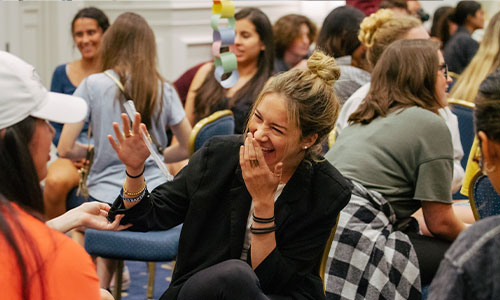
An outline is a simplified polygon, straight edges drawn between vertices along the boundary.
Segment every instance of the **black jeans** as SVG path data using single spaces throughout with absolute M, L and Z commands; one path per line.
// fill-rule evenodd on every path
M 291 299 L 283 296 L 268 296 L 264 294 L 260 287 L 259 280 L 251 267 L 244 261 L 237 259 L 231 259 L 212 266 L 200 271 L 189 278 L 183 285 L 177 298 L 179 300 L 194 300 L 198 299 L 211 300 L 231 300 L 235 299 L 242 300 L 284 300 Z
M 445 253 L 452 243 L 441 239 L 422 235 L 415 233 L 407 233 L 414 248 L 419 262 L 419 265 L 421 281 L 422 286 L 430 284 L 436 273 Z

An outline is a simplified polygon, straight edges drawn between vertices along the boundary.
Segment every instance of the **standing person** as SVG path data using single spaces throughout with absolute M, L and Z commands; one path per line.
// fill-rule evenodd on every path
M 187 116 L 192 126 L 205 117 L 218 110 L 229 109 L 233 110 L 235 121 L 235 132 L 240 134 L 244 131 L 251 107 L 257 96 L 267 80 L 273 72 L 274 52 L 274 44 L 271 24 L 267 16 L 258 8 L 244 8 L 235 14 L 236 23 L 235 34 L 235 42 L 229 49 L 236 55 L 238 67 L 239 78 L 235 85 L 228 89 L 223 88 L 215 78 L 214 73 L 215 68 L 213 62 L 206 63 L 197 71 L 189 90 L 185 107 Z
M 332 259 L 326 284 L 327 298 L 336 299 L 342 295 L 350 299 L 360 298 L 373 299 L 395 299 L 397 295 L 405 299 L 420 299 L 420 286 L 430 283 L 447 248 L 465 226 L 456 216 L 452 207 L 451 184 L 453 173 L 453 151 L 450 133 L 443 119 L 439 116 L 438 109 L 447 105 L 446 90 L 450 81 L 438 43 L 427 40 L 397 40 L 387 47 L 374 68 L 368 97 L 350 117 L 351 125 L 344 130 L 326 156 L 327 160 L 337 167 L 343 175 L 352 180 L 355 186 L 350 202 L 341 213 L 337 230 L 329 255 Z M 434 237 L 420 235 L 418 223 L 411 217 L 421 206 L 427 227 Z M 395 271 L 402 276 L 397 282 L 392 280 Z
M 81 54 L 81 58 L 70 63 L 59 65 L 54 71 L 51 83 L 51 91 L 61 93 L 72 95 L 79 84 L 88 76 L 99 71 L 100 66 L 98 56 L 98 51 L 102 36 L 109 26 L 109 22 L 107 16 L 99 9 L 94 7 L 82 8 L 75 16 L 71 24 L 71 31 L 74 43 Z M 48 174 L 45 180 L 44 193 L 45 212 L 48 218 L 53 218 L 63 214 L 66 210 L 66 198 L 70 190 L 78 184 L 80 177 L 77 170 L 83 165 L 83 160 L 71 160 L 63 158 L 58 158 L 48 166 Z M 57 148 L 63 124 L 51 122 L 56 131 L 53 142 Z M 79 137 L 78 141 L 84 144 L 88 144 L 88 126 L 86 123 Z
M 304 64 L 309 54 L 309 49 L 311 45 L 316 40 L 317 29 L 316 25 L 308 18 L 302 15 L 294 14 L 290 14 L 281 17 L 276 21 L 273 27 L 273 34 L 275 41 L 275 49 L 274 72 L 278 73 L 286 71 L 300 64 Z
M 116 230 L 122 216 L 118 216 L 114 223 L 109 223 L 106 218 L 109 210 L 109 205 L 95 202 L 86 203 L 44 224 L 44 205 L 40 182 L 47 174 L 47 163 L 50 158 L 50 147 L 55 131 L 48 121 L 63 123 L 81 121 L 86 114 L 87 106 L 81 98 L 49 92 L 44 88 L 34 68 L 14 55 L 0 51 L 0 89 L 2 93 L 0 100 L 0 186 L 0 284 L 2 299 L 100 299 L 99 286 L 94 264 L 85 250 L 64 234 L 53 229 L 65 232 L 79 226 L 91 227 L 97 229 Z M 107 293 L 102 291 L 103 296 Z
M 431 285 L 428 300 L 492 299 L 497 299 L 500 294 L 500 262 L 498 254 L 500 250 L 500 216 L 494 216 L 478 221 L 460 235 L 447 252 Z M 496 191 L 500 195 L 500 68 L 487 77 L 481 84 L 475 103 L 474 117 L 476 133 L 480 140 L 482 172 L 487 175 Z
M 112 212 L 125 212 L 124 222 L 134 224 L 134 230 L 168 229 L 183 222 L 176 265 L 171 284 L 160 299 L 325 299 L 318 268 L 327 239 L 339 213 L 349 200 L 351 186 L 335 168 L 319 156 L 322 143 L 332 129 L 339 105 L 332 87 L 333 82 L 341 75 L 332 58 L 316 51 L 308 60 L 308 70 L 294 69 L 271 78 L 260 93 L 251 111 L 245 138 L 238 136 L 217 137 L 210 140 L 190 159 L 189 163 L 175 179 L 158 187 L 150 193 L 144 185 L 144 177 L 126 177 L 122 192 L 113 205 Z M 141 117 L 137 113 L 133 125 L 133 135 L 124 136 L 118 125 L 114 124 L 116 141 L 109 135 L 111 144 L 125 165 L 128 174 L 139 175 L 148 152 L 138 134 L 146 127 L 140 123 Z M 129 132 L 128 119 L 124 114 L 123 131 Z
M 454 12 L 450 16 L 450 20 L 458 25 L 457 31 L 450 39 L 444 49 L 444 57 L 449 66 L 449 71 L 453 72 L 460 75 L 475 55 L 479 47 L 479 43 L 472 38 L 472 34 L 475 30 L 484 28 L 484 12 L 481 8 L 481 4 L 475 1 L 460 1 L 455 8 Z
M 335 89 L 341 105 L 359 88 L 370 81 L 370 68 L 366 59 L 366 47 L 362 45 L 358 37 L 361 23 L 365 17 L 363 13 L 359 9 L 349 6 L 343 6 L 335 8 L 325 19 L 320 31 L 316 48 L 335 58 L 341 72 L 339 80 L 335 85 Z
M 95 154 L 87 182 L 90 199 L 110 203 L 114 200 L 122 185 L 122 176 L 125 168 L 107 141 L 107 136 L 112 130 L 111 121 L 120 122 L 120 116 L 124 109 L 124 101 L 132 98 L 137 109 L 142 115 L 153 140 L 157 146 L 165 148 L 162 152 L 165 162 L 173 162 L 185 159 L 188 155 L 187 145 L 191 129 L 175 89 L 162 78 L 157 69 L 157 54 L 154 34 L 144 18 L 134 13 L 125 13 L 119 16 L 103 37 L 101 44 L 100 57 L 103 72 L 87 77 L 75 91 L 74 95 L 81 97 L 89 104 L 89 110 L 85 122 L 90 122 L 93 132 Z M 80 158 L 86 156 L 87 148 L 75 142 L 84 124 L 85 121 L 64 126 L 58 148 L 61 157 Z M 148 187 L 152 189 L 167 180 L 150 156 L 146 162 L 143 172 L 148 180 Z M 168 125 L 180 143 L 166 148 L 168 142 L 166 131 Z M 101 288 L 109 288 L 109 280 L 107 272 L 101 274 Z M 123 93 L 115 80 L 125 87 Z M 98 268 L 99 272 L 106 269 Z

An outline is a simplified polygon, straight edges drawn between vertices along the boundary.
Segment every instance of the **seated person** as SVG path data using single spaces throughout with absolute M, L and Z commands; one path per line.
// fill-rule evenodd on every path
M 451 189 L 453 166 L 453 155 L 451 137 L 444 121 L 438 114 L 438 109 L 446 105 L 446 91 L 449 80 L 438 43 L 428 40 L 397 40 L 386 48 L 373 70 L 370 90 L 366 99 L 350 117 L 351 125 L 346 128 L 326 155 L 327 159 L 355 184 L 353 195 L 349 203 L 341 213 L 336 235 L 330 251 L 331 265 L 327 266 L 328 274 L 326 284 L 327 297 L 333 299 L 342 295 L 371 299 L 395 299 L 397 295 L 405 299 L 420 299 L 420 287 L 430 283 L 447 248 L 465 226 L 455 215 L 452 208 Z M 418 223 L 411 217 L 421 206 L 427 227 L 435 237 L 420 235 Z M 395 282 L 389 279 L 396 272 L 401 273 L 401 280 Z
M 341 75 L 338 82 L 335 85 L 335 91 L 342 105 L 358 88 L 370 81 L 370 73 L 371 69 L 368 64 L 365 54 L 366 48 L 358 38 L 358 33 L 360 29 L 360 25 L 365 16 L 359 9 L 349 6 L 342 6 L 334 9 L 325 19 L 320 31 L 316 48 L 320 49 L 329 55 L 335 58 L 338 65 L 341 70 Z
M 479 47 L 479 43 L 470 36 L 475 30 L 484 28 L 484 12 L 481 8 L 481 3 L 474 1 L 460 1 L 455 8 L 454 12 L 450 16 L 450 20 L 458 25 L 457 31 L 453 34 L 445 47 L 443 53 L 445 60 L 449 65 L 449 71 L 460 75 L 475 55 Z
M 340 75 L 333 58 L 316 51 L 308 60 L 308 70 L 294 69 L 271 78 L 264 87 L 252 108 L 245 136 L 214 137 L 190 158 L 189 164 L 171 181 L 164 183 L 149 193 L 146 188 L 144 176 L 139 176 L 149 154 L 138 132 L 146 129 L 137 113 L 132 128 L 133 135 L 124 136 L 117 123 L 113 123 L 116 140 L 109 136 L 111 144 L 126 167 L 127 175 L 121 193 L 113 205 L 112 212 L 124 212 L 126 216 L 123 222 L 134 224 L 133 230 L 148 230 L 167 229 L 183 223 L 176 266 L 170 286 L 161 299 L 305 299 L 324 299 L 323 287 L 318 269 L 326 243 L 338 214 L 350 199 L 351 185 L 336 169 L 319 155 L 322 143 L 332 129 L 339 105 L 332 87 Z M 128 119 L 123 126 L 124 133 L 129 131 Z
M 279 18 L 273 26 L 273 35 L 275 39 L 275 49 L 274 72 L 277 73 L 287 71 L 294 67 L 304 65 L 305 62 L 309 53 L 309 48 L 316 38 L 317 28 L 315 24 L 308 18 L 302 15 L 290 14 Z
M 2 93 L 0 100 L 0 183 L 0 254 L 0 287 L 3 299 L 97 299 L 109 297 L 109 293 L 99 290 L 99 283 L 93 262 L 84 249 L 65 235 L 53 229 L 64 232 L 79 226 L 110 230 L 122 229 L 118 226 L 122 216 L 118 216 L 112 224 L 107 221 L 108 205 L 95 202 L 82 205 L 44 224 L 44 205 L 40 182 L 47 174 L 47 163 L 50 158 L 49 151 L 55 131 L 48 121 L 63 123 L 81 121 L 84 117 L 88 108 L 82 98 L 48 92 L 41 83 L 33 67 L 9 53 L 0 51 L 0 89 Z
M 364 19 L 362 23 L 359 38 L 363 45 L 367 48 L 366 55 L 372 69 L 375 66 L 386 47 L 395 40 L 404 39 L 428 39 L 429 35 L 419 20 L 409 16 L 395 16 L 393 12 L 389 10 L 381 10 L 376 13 Z M 462 184 L 464 172 L 461 161 L 464 154 L 461 143 L 457 117 L 451 111 L 447 106 L 439 109 L 440 115 L 444 118 L 452 136 L 453 149 L 454 153 L 454 164 L 452 188 L 452 193 L 456 192 Z M 337 134 L 341 135 L 344 128 L 348 126 L 348 120 L 351 114 L 356 110 L 366 97 L 371 83 L 367 83 L 351 95 L 351 97 L 343 104 L 336 123 Z
M 500 274 L 500 262 L 498 253 L 500 252 L 500 216 L 494 216 L 479 221 L 463 232 L 460 235 L 447 252 L 431 285 L 428 300 L 496 299 L 500 293 L 500 283 L 498 279 Z M 489 178 L 497 193 L 500 193 L 500 69 L 486 78 L 480 86 L 478 95 L 475 102 L 476 103 L 474 115 L 476 133 L 480 141 L 482 170 Z

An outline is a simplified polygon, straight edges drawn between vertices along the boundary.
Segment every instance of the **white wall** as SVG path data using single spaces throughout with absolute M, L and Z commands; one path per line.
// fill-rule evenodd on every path
M 58 65 L 79 58 L 79 52 L 73 46 L 70 30 L 70 24 L 73 17 L 80 8 L 87 6 L 95 6 L 103 9 L 112 21 L 120 14 L 127 11 L 133 11 L 145 17 L 156 34 L 159 57 L 159 69 L 167 79 L 173 81 L 189 67 L 211 59 L 210 47 L 212 40 L 212 30 L 209 24 L 212 2 L 208 0 L 112 1 L 89 1 L 85 0 L 75 1 L 0 1 L 0 49 L 4 50 L 8 42 L 10 51 L 36 66 L 44 83 L 49 86 L 53 69 Z M 249 1 L 235 0 L 236 9 L 249 6 L 259 7 L 267 14 L 272 22 L 287 13 L 298 13 L 308 16 L 320 26 L 325 16 L 334 8 L 345 4 L 345 1 Z M 445 5 L 454 6 L 459 0 L 431 0 L 421 2 L 423 7 L 430 15 L 437 7 Z M 492 11 L 498 11 L 500 3 L 496 1 L 482 1 L 489 17 Z
M 127 11 L 132 11 L 144 16 L 156 34 L 160 70 L 167 79 L 173 81 L 189 67 L 204 61 L 211 60 L 212 30 L 210 26 L 210 21 L 212 1 L 206 0 L 163 0 L 159 1 L 27 1 L 20 2 L 10 1 L 0 1 L 0 49 L 4 50 L 7 42 L 10 46 L 10 51 L 36 66 L 43 81 L 48 87 L 54 68 L 59 64 L 79 58 L 78 50 L 73 47 L 70 31 L 70 23 L 76 12 L 83 7 L 90 6 L 95 6 L 105 11 L 111 22 L 120 14 Z M 345 1 L 242 1 L 236 0 L 236 9 L 249 6 L 256 6 L 262 9 L 269 17 L 272 23 L 281 16 L 288 13 L 301 13 L 310 17 L 320 26 L 323 19 L 334 7 L 345 4 Z

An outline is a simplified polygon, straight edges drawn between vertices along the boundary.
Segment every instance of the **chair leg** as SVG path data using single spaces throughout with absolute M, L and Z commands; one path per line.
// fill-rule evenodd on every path
M 155 263 L 153 262 L 147 262 L 148 270 L 148 278 L 147 295 L 147 299 L 153 299 L 154 295 L 155 267 Z
M 122 260 L 118 260 L 116 271 L 116 281 L 114 290 L 113 295 L 115 299 L 116 300 L 121 300 L 122 279 L 123 268 L 124 266 L 124 261 Z

